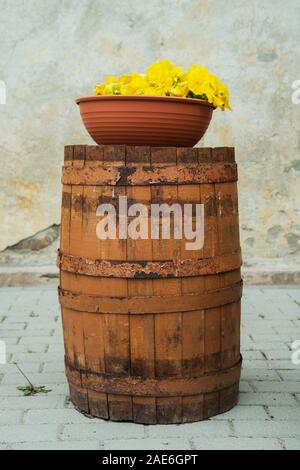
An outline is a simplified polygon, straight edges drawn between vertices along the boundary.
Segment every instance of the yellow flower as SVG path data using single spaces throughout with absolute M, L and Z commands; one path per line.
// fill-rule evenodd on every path
M 134 91 L 134 94 L 140 95 L 143 94 L 145 88 L 149 86 L 145 75 L 143 75 L 133 72 L 131 78 L 130 85 Z
M 232 109 L 229 102 L 229 93 L 228 86 L 225 84 L 221 84 L 218 94 L 218 95 L 223 102 L 223 104 L 221 108 L 223 110 L 227 109 L 232 110 Z
M 196 98 L 201 97 L 206 99 L 215 106 L 219 107 L 223 110 L 226 108 L 231 109 L 229 102 L 229 94 L 227 85 L 223 84 L 218 77 L 208 72 L 208 70 L 202 66 L 192 65 L 188 71 L 188 86 L 190 91 Z
M 104 84 L 104 95 L 115 95 L 120 94 L 120 88 L 118 83 L 116 82 L 109 84 Z
M 191 65 L 187 73 L 188 85 L 190 91 L 196 95 L 201 95 L 204 93 L 203 90 L 203 85 L 209 81 L 209 74 L 208 70 L 204 67 L 203 66 Z
M 223 102 L 218 96 L 214 95 L 211 101 L 214 106 L 219 107 L 222 109 L 223 109 L 224 104 Z
M 121 95 L 136 95 L 136 89 L 132 87 L 130 83 L 128 84 L 121 84 L 119 90 Z
M 189 90 L 187 81 L 182 81 L 184 82 L 179 82 L 175 85 L 172 87 L 170 92 L 171 96 L 184 97 L 188 96 L 187 95 Z
M 146 75 L 133 72 L 132 74 L 125 74 L 118 77 L 111 75 L 106 77 L 105 83 L 95 85 L 94 92 L 95 95 L 137 95 L 164 96 L 191 97 L 197 99 L 204 99 L 223 110 L 230 109 L 228 86 L 222 82 L 218 77 L 210 73 L 205 67 L 196 64 L 191 65 L 187 72 L 183 71 L 182 67 L 174 66 L 172 62 L 168 60 L 160 60 L 148 67 Z
M 102 95 L 106 94 L 104 92 L 105 88 L 105 84 L 101 84 L 99 85 L 95 85 L 94 91 L 94 95 Z
M 127 74 L 124 74 L 119 77 L 118 82 L 121 84 L 127 84 L 131 82 L 132 78 L 132 76 Z
M 176 78 L 180 76 L 183 72 L 182 68 L 174 66 L 171 61 L 167 60 L 160 60 L 155 63 L 149 67 L 148 66 L 147 73 L 147 78 L 150 85 L 159 87 L 163 90 L 164 94 L 169 94 L 172 87 Z
M 132 76 L 133 75 L 121 75 L 119 78 L 118 83 L 119 81 L 119 90 L 121 95 L 134 95 L 136 90 L 131 86 Z
M 159 87 L 151 86 L 150 85 L 143 90 L 143 95 L 152 96 L 164 96 L 164 91 L 163 89 Z
M 117 82 L 118 80 L 116 76 L 115 76 L 110 75 L 106 77 L 106 84 L 111 84 Z
M 213 100 L 213 104 L 218 107 L 219 107 L 223 110 L 227 109 L 232 110 L 232 109 L 229 103 L 229 93 L 228 86 L 225 84 L 221 82 L 219 78 L 213 75 L 211 75 L 211 85 L 214 92 Z

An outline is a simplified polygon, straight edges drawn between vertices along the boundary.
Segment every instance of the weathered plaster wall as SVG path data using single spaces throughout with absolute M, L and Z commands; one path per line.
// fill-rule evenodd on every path
M 1 160 L 0 215 L 1 221 L 0 250 L 59 221 L 60 201 L 60 169 L 65 143 L 91 143 L 83 127 L 73 99 L 80 95 L 91 93 L 95 82 L 103 79 L 104 74 L 144 70 L 147 65 L 158 58 L 169 58 L 180 64 L 202 63 L 219 75 L 229 84 L 232 94 L 233 113 L 217 111 L 203 144 L 212 146 L 235 145 L 240 169 L 240 183 L 239 187 L 242 235 L 245 261 L 250 263 L 254 257 L 278 258 L 287 256 L 295 260 L 300 258 L 299 178 L 300 168 L 300 107 L 291 103 L 292 83 L 300 77 L 300 2 L 296 0 L 230 0 L 127 0 L 0 0 L 0 77 L 7 85 L 7 105 L 0 105 L 0 156 Z

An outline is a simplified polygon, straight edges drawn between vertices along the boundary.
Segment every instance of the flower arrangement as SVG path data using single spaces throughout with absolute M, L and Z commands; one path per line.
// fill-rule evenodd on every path
M 119 76 L 107 76 L 105 83 L 95 85 L 94 95 L 136 95 L 159 96 L 166 96 L 194 98 L 204 100 L 223 110 L 230 109 L 228 85 L 222 83 L 219 78 L 208 71 L 204 66 L 198 65 L 191 65 L 186 72 L 182 67 L 173 65 L 171 61 L 167 60 L 160 60 L 149 66 L 145 74 L 140 74 L 135 72 Z

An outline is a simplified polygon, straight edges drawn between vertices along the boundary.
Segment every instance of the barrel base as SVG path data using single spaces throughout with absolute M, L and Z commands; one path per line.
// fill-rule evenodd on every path
M 133 422 L 141 424 L 178 424 L 205 420 L 228 411 L 237 405 L 239 397 L 239 381 L 233 385 L 220 391 L 190 396 L 178 397 L 162 397 L 158 398 L 107 394 L 86 389 L 73 384 L 69 382 L 70 398 L 76 409 L 83 414 L 107 420 Z

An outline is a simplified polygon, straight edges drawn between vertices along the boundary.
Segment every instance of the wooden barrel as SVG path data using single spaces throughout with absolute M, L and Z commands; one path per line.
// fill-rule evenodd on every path
M 231 409 L 237 402 L 241 367 L 240 346 L 240 303 L 242 291 L 237 189 L 237 170 L 233 148 L 160 148 L 117 146 L 66 146 L 62 179 L 63 186 L 62 209 L 61 244 L 58 259 L 60 270 L 59 296 L 62 309 L 66 370 L 72 403 L 81 411 L 100 418 L 148 423 L 178 423 L 202 420 Z M 152 204 L 204 204 L 204 244 L 201 249 L 187 250 L 186 239 L 119 239 L 100 240 L 95 233 L 100 218 L 96 214 L 99 204 L 111 204 L 118 209 L 119 196 L 127 196 L 128 204 L 141 203 L 150 209 Z

